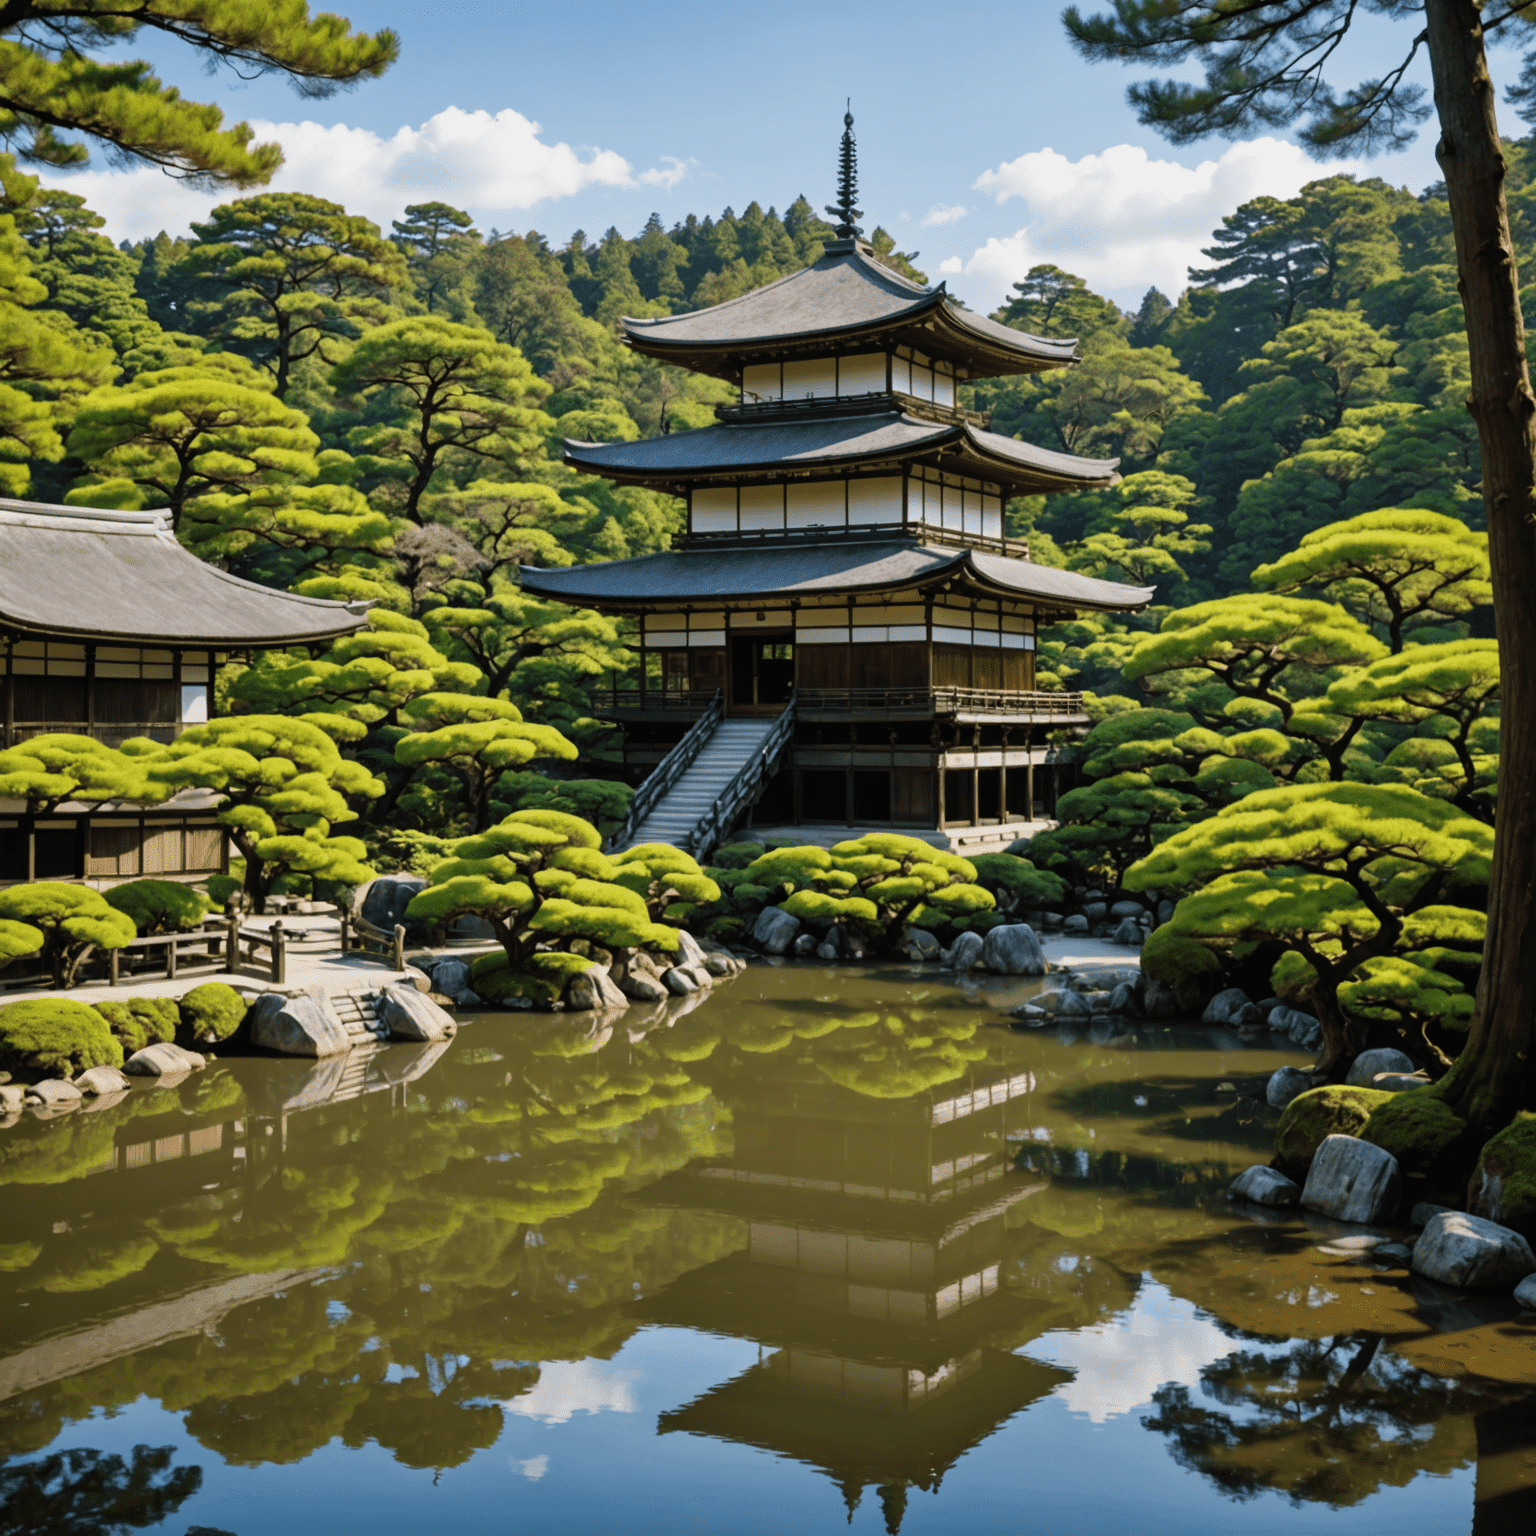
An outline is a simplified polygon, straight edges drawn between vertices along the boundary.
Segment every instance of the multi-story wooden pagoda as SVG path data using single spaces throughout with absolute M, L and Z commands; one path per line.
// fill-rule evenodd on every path
M 1035 688 L 1036 626 L 1085 612 L 1145 607 L 1153 592 L 1030 563 L 1026 544 L 1005 536 L 1004 508 L 1010 497 L 1113 485 L 1117 461 L 1072 457 L 997 434 L 958 401 L 967 380 L 1072 366 L 1076 342 L 1031 336 L 962 309 L 943 289 L 918 286 L 884 265 L 860 236 L 850 115 L 845 130 L 835 237 L 812 266 L 741 297 L 694 313 L 623 321 L 626 343 L 642 354 L 730 381 L 740 392 L 713 426 L 626 443 L 566 442 L 566 461 L 580 470 L 674 494 L 687 501 L 687 532 L 676 550 L 622 561 L 521 572 L 527 591 L 634 618 L 641 658 L 638 686 L 603 701 L 626 727 L 626 764 L 636 775 L 656 765 L 627 832 L 704 846 L 761 794 L 756 821 L 938 831 L 958 846 L 985 846 L 1052 809 L 1052 788 L 1037 778 L 1046 729 L 1087 723 L 1078 695 Z

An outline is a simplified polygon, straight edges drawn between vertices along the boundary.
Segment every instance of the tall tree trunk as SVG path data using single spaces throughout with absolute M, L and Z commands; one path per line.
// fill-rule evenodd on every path
M 1536 1106 L 1532 1045 L 1536 1023 L 1536 731 L 1536 448 L 1536 403 L 1529 378 L 1518 284 L 1504 193 L 1505 170 L 1478 8 L 1471 0 L 1426 0 L 1427 35 L 1441 135 L 1436 155 L 1445 177 L 1454 234 L 1471 365 L 1470 410 L 1478 425 L 1501 667 L 1501 761 L 1486 953 L 1467 1045 L 1438 1091 L 1476 1128 L 1497 1128 L 1518 1109 Z

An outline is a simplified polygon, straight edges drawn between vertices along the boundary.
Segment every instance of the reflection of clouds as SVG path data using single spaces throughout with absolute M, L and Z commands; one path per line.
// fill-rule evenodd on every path
M 1229 1354 L 1233 1344 L 1214 1322 L 1146 1276 L 1131 1308 L 1102 1322 L 1080 1330 L 1046 1333 L 1029 1348 L 1030 1355 L 1076 1371 L 1075 1379 L 1056 1388 L 1056 1394 L 1070 1410 L 1100 1424 L 1149 1402 L 1158 1388 L 1169 1381 L 1196 1387 L 1203 1367 Z
M 634 1413 L 636 1405 L 630 1385 L 643 1374 L 638 1371 L 617 1369 L 609 1362 L 588 1360 L 577 1362 L 553 1362 L 540 1366 L 540 1380 L 530 1391 L 506 1402 L 503 1406 L 512 1413 L 551 1424 L 566 1423 L 576 1411 L 593 1414 L 606 1410 L 622 1413 Z
M 548 1466 L 549 1459 L 547 1455 L 539 1456 L 524 1460 L 511 1460 L 511 1467 L 530 1481 L 538 1481 L 544 1476 Z

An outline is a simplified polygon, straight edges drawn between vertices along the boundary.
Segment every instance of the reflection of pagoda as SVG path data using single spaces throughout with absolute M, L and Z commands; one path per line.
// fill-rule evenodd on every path
M 1007 1211 L 1043 1186 L 1011 1169 L 1005 1133 L 1027 1123 L 1033 1075 L 981 1062 L 953 1083 L 897 1101 L 864 1097 L 829 1083 L 810 1061 L 763 1058 L 752 1080 L 731 1076 L 716 1087 L 732 1108 L 736 1150 L 729 1163 L 702 1166 L 664 1180 L 646 1193 L 649 1202 L 711 1209 L 749 1222 L 748 1248 L 680 1279 L 641 1309 L 648 1320 L 753 1339 L 775 1351 L 755 1367 L 661 1418 L 659 1428 L 731 1439 L 817 1466 L 841 1486 L 851 1512 L 866 1486 L 878 1489 L 890 1531 L 899 1528 L 909 1486 L 932 1491 L 952 1464 L 1015 1413 L 1050 1392 L 1068 1374 L 1007 1352 L 1037 1331 L 1044 1304 L 1022 1299 L 1000 1286 L 1001 1256 Z

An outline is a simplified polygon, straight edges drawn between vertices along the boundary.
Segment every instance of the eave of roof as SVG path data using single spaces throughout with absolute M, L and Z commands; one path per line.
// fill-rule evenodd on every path
M 353 633 L 366 622 L 368 603 L 312 598 L 271 589 L 232 575 L 202 561 L 177 543 L 167 511 L 124 511 L 41 504 L 0 498 L 0 626 L 13 632 L 146 646 L 251 649 L 321 641 Z
M 815 264 L 724 303 L 679 315 L 620 319 L 629 345 L 639 351 L 734 380 L 743 361 L 809 343 L 870 341 L 884 334 L 919 332 L 912 339 L 926 350 L 965 363 L 968 377 L 988 377 L 1068 366 L 1076 359 L 1076 339 L 1034 337 L 958 307 L 942 285 L 927 289 L 882 266 L 868 249 L 853 241 L 835 241 Z
M 624 610 L 665 602 L 715 602 L 893 590 L 955 582 L 995 596 L 1035 601 L 1047 606 L 1073 610 L 1124 611 L 1147 606 L 1156 588 L 1137 588 L 967 548 L 943 548 L 896 536 L 886 543 L 856 543 L 831 537 L 820 543 L 687 548 L 623 560 L 557 568 L 521 567 L 521 582 L 525 591 L 571 603 Z
M 895 410 L 841 414 L 831 401 L 827 414 L 796 421 L 731 422 L 624 443 L 596 444 L 566 440 L 565 461 L 583 471 L 666 490 L 680 490 L 696 482 L 734 475 L 766 475 L 857 467 L 874 462 L 914 462 L 942 452 L 956 472 L 1007 483 L 1018 494 L 1114 485 L 1118 460 L 1094 460 L 1055 452 L 967 425 L 922 421 Z

